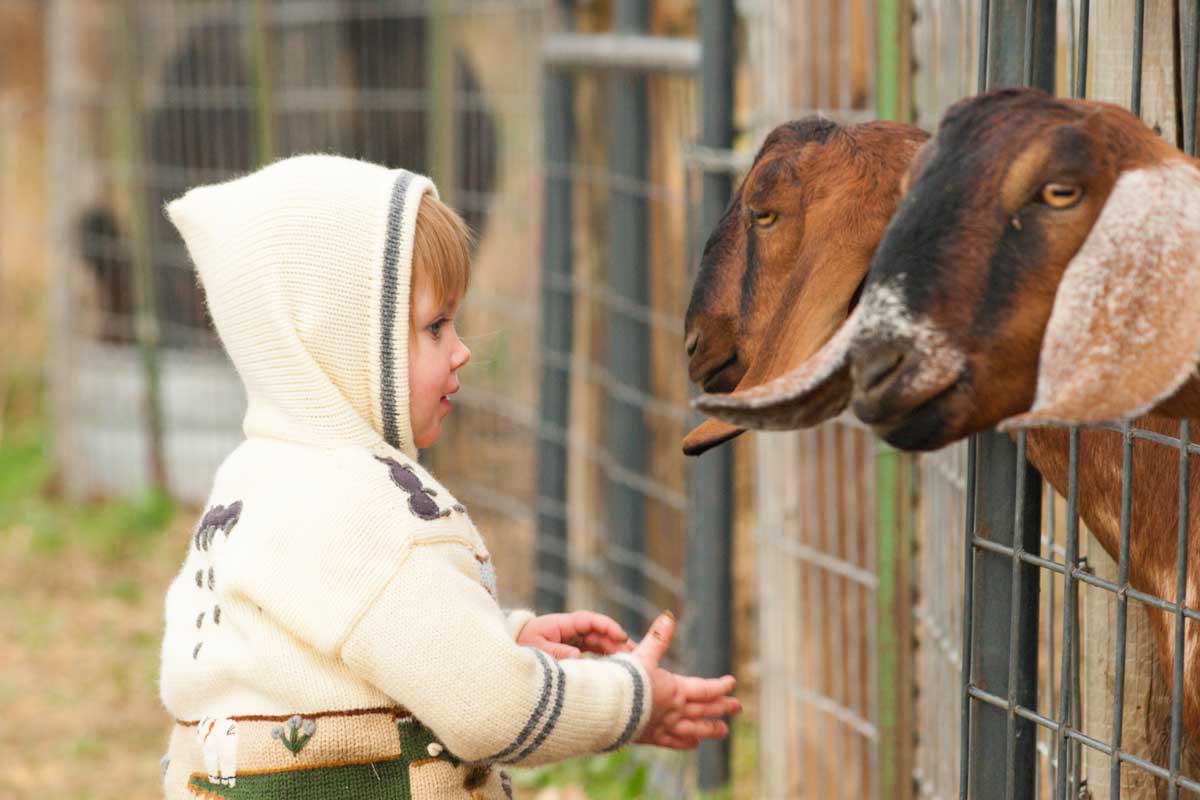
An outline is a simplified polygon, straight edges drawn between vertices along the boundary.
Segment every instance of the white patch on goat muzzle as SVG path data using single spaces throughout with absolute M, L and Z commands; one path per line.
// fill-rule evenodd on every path
M 1035 401 L 1031 411 L 1002 425 L 1009 428 L 1052 423 L 1084 424 L 1138 416 L 1171 396 L 1194 372 L 1200 353 L 1200 192 L 1200 170 L 1180 158 L 1121 174 L 1085 241 L 1066 269 L 1057 291 L 1040 353 Z
M 855 342 L 893 343 L 911 351 L 914 355 L 910 360 L 913 366 L 905 376 L 906 392 L 916 395 L 943 387 L 961 373 L 966 362 L 965 353 L 926 315 L 914 318 L 905 301 L 904 283 L 908 276 L 902 274 L 868 289 L 860 305 L 865 309 Z

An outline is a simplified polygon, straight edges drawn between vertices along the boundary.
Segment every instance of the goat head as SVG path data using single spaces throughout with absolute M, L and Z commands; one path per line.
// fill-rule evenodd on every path
M 708 419 L 684 440 L 684 452 L 694 456 L 741 433 L 744 428 L 792 428 L 813 425 L 838 414 L 848 402 L 850 386 L 843 331 L 857 301 L 873 253 L 894 210 L 904 169 L 927 134 L 912 126 L 883 121 L 843 127 L 826 119 L 809 118 L 779 126 L 768 136 L 731 203 L 707 243 L 685 321 L 690 378 L 705 390 L 695 406 L 721 420 Z

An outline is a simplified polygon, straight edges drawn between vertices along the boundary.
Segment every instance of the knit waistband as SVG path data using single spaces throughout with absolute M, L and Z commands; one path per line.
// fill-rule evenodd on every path
M 387 715 L 395 719 L 406 718 L 412 718 L 412 713 L 400 705 L 362 709 L 334 710 L 308 713 L 301 715 L 292 714 L 270 715 L 237 715 L 222 718 L 237 722 L 285 722 L 295 717 L 299 716 L 304 719 L 311 719 L 315 720 L 331 717 L 359 717 L 364 716 Z M 183 720 L 175 719 L 176 726 L 190 727 L 199 725 L 202 720 Z
M 187 763 L 189 771 L 216 774 L 210 761 L 222 755 L 227 771 L 238 775 L 372 762 L 401 757 L 429 758 L 428 745 L 436 741 L 431 733 L 403 708 L 323 712 L 289 715 L 247 715 L 177 722 L 172 736 L 169 757 Z M 405 739 L 421 739 L 413 745 L 425 747 L 419 752 L 405 753 Z
M 312 800 L 328 796 L 437 798 L 464 795 L 474 798 L 511 798 L 507 777 L 485 766 L 465 765 L 444 747 L 432 732 L 403 708 L 395 707 L 288 715 L 249 715 L 176 722 L 165 764 L 164 787 L 167 798 L 217 798 L 293 796 L 299 788 Z

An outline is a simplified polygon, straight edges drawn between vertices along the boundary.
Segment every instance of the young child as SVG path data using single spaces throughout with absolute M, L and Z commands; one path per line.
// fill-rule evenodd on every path
M 642 742 L 683 749 L 728 732 L 720 717 L 739 712 L 731 675 L 716 680 L 675 675 L 658 666 L 673 634 L 673 618 L 663 614 L 637 646 L 606 616 L 588 613 L 534 617 L 530 612 L 500 612 L 489 553 L 462 506 L 417 463 L 417 450 L 437 440 L 469 351 L 457 336 L 453 318 L 469 278 L 468 233 L 426 177 L 338 157 L 301 155 L 228 183 L 194 189 L 167 207 L 198 269 L 214 323 L 247 391 L 246 439 L 222 464 L 181 572 L 168 590 L 161 676 L 161 699 L 176 721 L 162 769 L 168 798 L 498 798 L 512 796 L 501 765 L 542 763 Z M 577 659 L 580 649 L 604 656 Z

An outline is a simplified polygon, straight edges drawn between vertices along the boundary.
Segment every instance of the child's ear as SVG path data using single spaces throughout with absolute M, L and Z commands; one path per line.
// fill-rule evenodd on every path
M 1138 416 L 1173 396 L 1194 374 L 1200 353 L 1200 193 L 1200 170 L 1181 159 L 1121 173 L 1085 242 L 1068 265 L 1058 289 L 1041 348 L 1035 401 L 1031 411 L 1007 422 L 1005 428 L 1052 423 L 1093 423 Z M 1200 402 L 1195 404 L 1186 415 L 1200 415 Z

